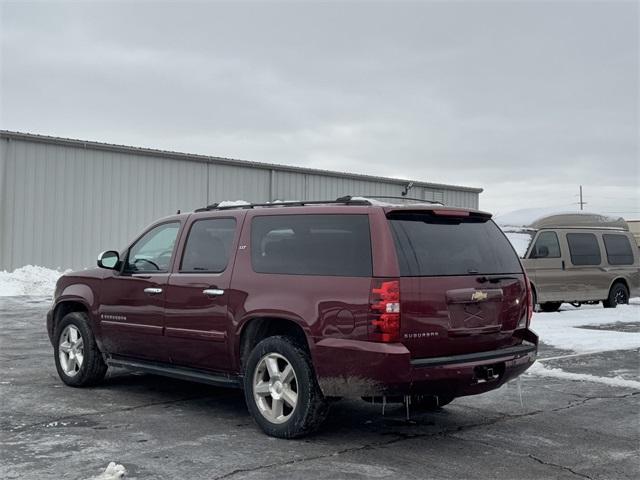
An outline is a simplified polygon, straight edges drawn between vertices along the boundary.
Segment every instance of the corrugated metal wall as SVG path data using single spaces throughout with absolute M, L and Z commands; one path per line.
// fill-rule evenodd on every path
M 221 200 L 269 201 L 276 199 L 333 199 L 346 194 L 368 195 L 399 195 L 404 188 L 401 182 L 383 182 L 283 170 L 175 159 L 119 150 L 102 149 L 3 137 L 0 149 L 0 270 L 10 270 L 29 264 L 61 269 L 93 266 L 98 253 L 103 250 L 122 247 L 148 224 L 157 218 L 175 213 L 178 209 L 186 211 Z M 412 189 L 410 196 L 433 200 L 443 200 L 450 205 L 478 208 L 478 193 L 471 191 L 429 188 L 418 186 Z

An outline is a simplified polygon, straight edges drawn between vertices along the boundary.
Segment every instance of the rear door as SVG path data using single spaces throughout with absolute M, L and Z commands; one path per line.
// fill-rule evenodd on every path
M 228 315 L 229 290 L 237 246 L 237 239 L 245 211 L 221 212 L 213 216 L 205 216 L 193 215 L 185 227 L 186 235 L 179 248 L 180 255 L 176 260 L 176 266 L 168 281 L 165 300 L 165 333 L 170 361 L 177 365 L 219 371 L 228 371 L 231 367 L 229 360 L 229 329 L 231 325 Z
M 391 212 L 388 217 L 394 237 L 400 270 L 401 330 L 403 342 L 411 352 L 413 358 L 444 356 L 485 351 L 513 345 L 516 341 L 512 335 L 520 320 L 526 316 L 526 286 L 521 264 L 509 241 L 488 216 L 473 213 L 443 210 L 442 213 L 430 212 Z

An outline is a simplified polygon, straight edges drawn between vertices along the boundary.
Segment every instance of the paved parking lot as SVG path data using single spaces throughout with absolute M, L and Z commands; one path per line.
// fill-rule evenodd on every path
M 43 320 L 48 303 L 20 297 L 0 297 L 1 425 L 0 477 L 4 479 L 89 479 L 99 474 L 111 460 L 123 464 L 132 479 L 248 479 L 261 478 L 350 479 L 497 478 L 636 479 L 640 472 L 640 390 L 594 382 L 527 375 L 501 389 L 481 396 L 459 399 L 437 413 L 414 413 L 407 423 L 402 407 L 388 407 L 384 417 L 379 406 L 348 399 L 335 403 L 329 421 L 317 435 L 289 442 L 264 436 L 249 417 L 240 392 L 122 371 L 111 372 L 103 386 L 91 389 L 65 388 L 57 378 Z M 575 373 L 587 373 L 638 380 L 639 350 L 628 350 L 547 360 L 543 365 Z M 541 346 L 541 357 L 561 357 L 569 353 Z

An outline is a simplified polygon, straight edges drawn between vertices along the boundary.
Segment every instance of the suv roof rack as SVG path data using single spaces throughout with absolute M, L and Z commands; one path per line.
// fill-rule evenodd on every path
M 195 210 L 195 212 L 201 212 L 215 210 L 244 209 L 251 209 L 257 207 L 284 207 L 297 206 L 314 205 L 331 204 L 354 205 L 369 205 L 373 204 L 365 199 L 354 199 L 350 196 L 344 196 L 334 200 L 323 200 L 301 201 L 279 201 L 267 203 L 252 203 L 229 205 L 220 205 L 220 203 L 215 203 Z
M 413 198 L 411 197 L 375 196 L 357 197 L 349 195 L 345 195 L 334 200 L 291 201 L 279 201 L 267 203 L 254 203 L 221 205 L 220 203 L 215 203 L 195 210 L 195 212 L 202 212 L 216 210 L 245 209 L 251 209 L 257 207 L 283 207 L 313 205 L 333 204 L 350 205 L 373 205 L 368 199 L 388 199 L 411 200 L 417 202 L 444 205 L 442 202 Z
M 444 202 L 422 199 L 412 197 L 402 196 L 386 196 L 372 195 L 368 195 L 364 198 L 379 199 L 390 199 L 405 200 L 409 200 L 421 203 L 425 203 L 443 205 L 444 207 Z

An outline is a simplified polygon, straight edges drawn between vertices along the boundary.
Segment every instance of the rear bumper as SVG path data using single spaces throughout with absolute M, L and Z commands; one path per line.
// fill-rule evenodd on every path
M 498 350 L 453 356 L 418 359 L 411 359 L 409 351 L 401 344 L 391 344 L 335 339 L 324 339 L 317 343 L 314 363 L 320 386 L 325 396 L 364 396 L 424 394 L 461 396 L 478 394 L 498 388 L 508 381 L 520 375 L 534 363 L 537 356 L 538 337 L 530 330 L 520 331 L 523 340 L 522 344 Z

